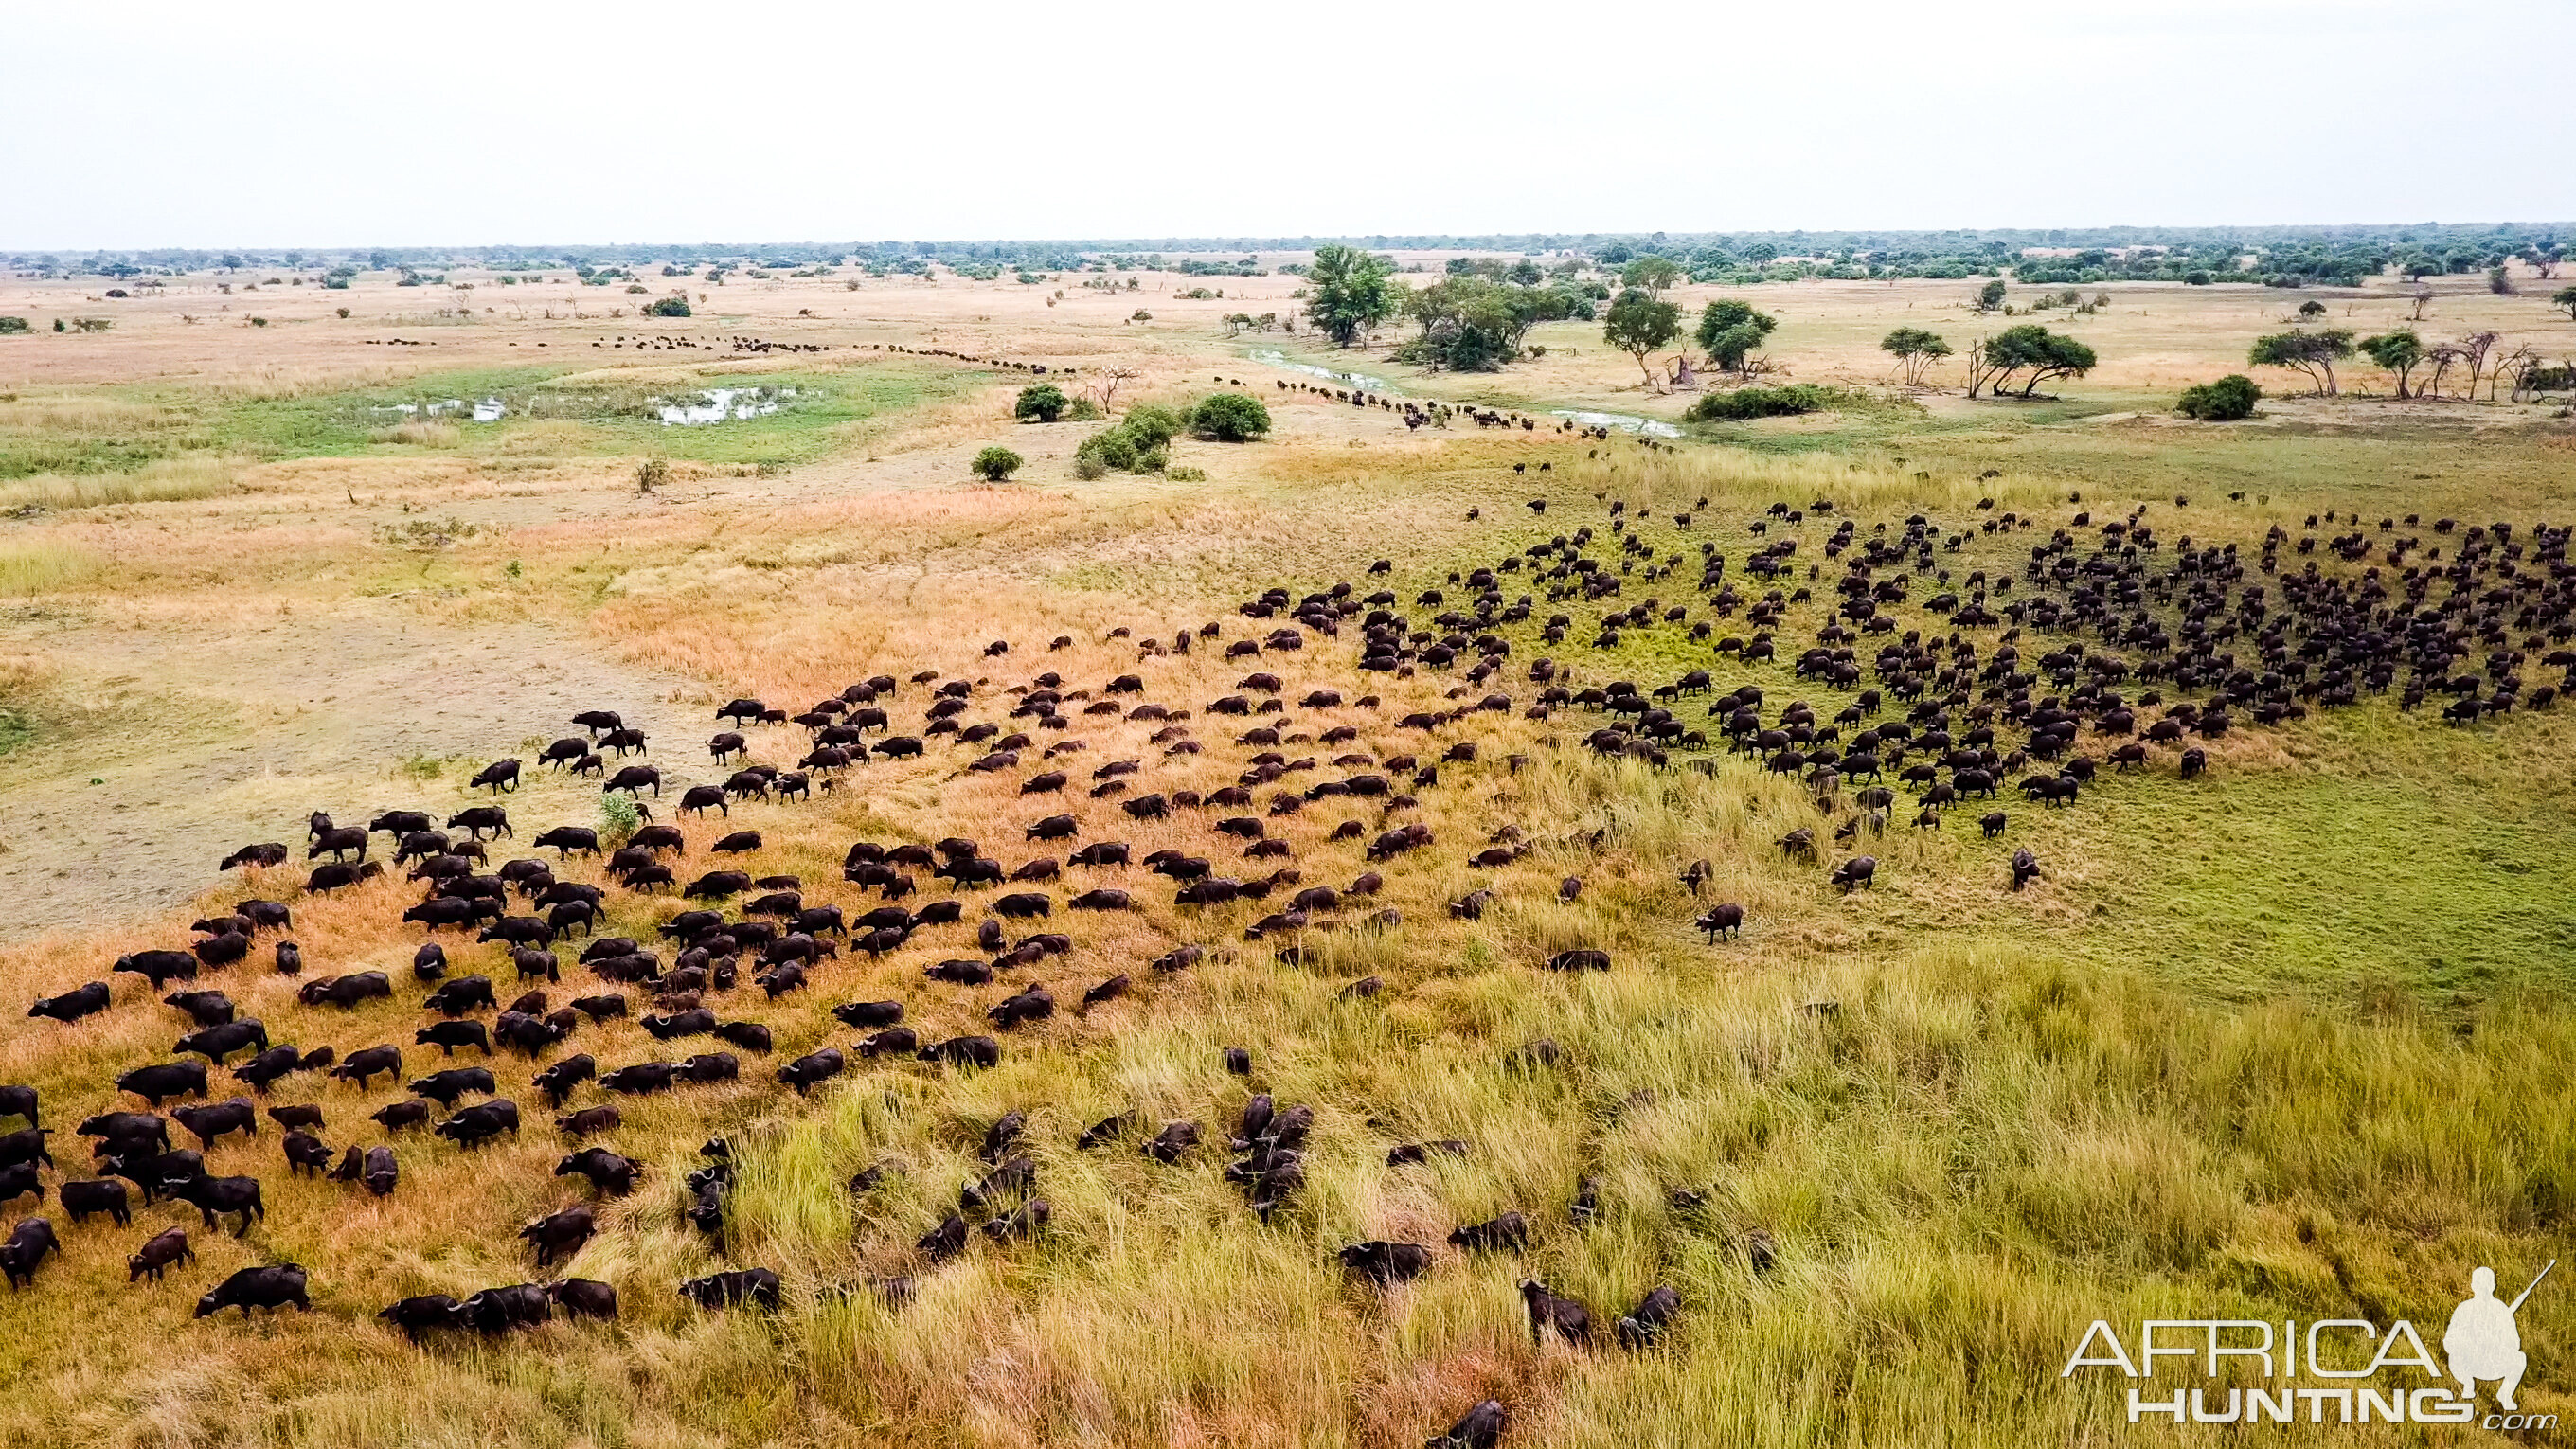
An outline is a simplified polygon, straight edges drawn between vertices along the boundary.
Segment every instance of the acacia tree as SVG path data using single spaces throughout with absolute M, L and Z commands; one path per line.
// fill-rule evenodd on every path
M 2552 294 L 2551 301 L 2553 305 L 2568 312 L 2572 321 L 2576 319 L 2576 284 L 2563 288 Z
M 1746 358 L 1777 327 L 1777 319 L 1739 300 L 1725 299 L 1707 304 L 1694 335 L 1714 365 L 1727 371 L 1746 371 Z
M 1308 318 L 1339 346 L 1348 347 L 1394 314 L 1396 304 L 1389 278 L 1394 268 L 1389 259 L 1338 244 L 1319 247 L 1308 270 Z
M 1646 254 L 1629 263 L 1622 273 L 1622 280 L 1626 286 L 1643 290 L 1656 296 L 1680 282 L 1684 275 L 1683 269 L 1671 259 L 1655 254 Z
M 1953 350 L 1943 338 L 1924 329 L 1901 326 L 1883 337 L 1880 348 L 1898 358 L 1907 386 L 1921 386 L 1930 367 L 1941 358 L 1951 355 Z
M 2354 355 L 2354 333 L 2347 329 L 2332 329 L 2315 332 L 2290 331 L 2258 338 L 2248 352 L 2249 365 L 2279 367 L 2304 373 L 2315 384 L 2319 396 L 2334 395 L 2338 389 L 2333 369 L 2334 361 Z
M 1648 354 L 1669 344 L 1681 332 L 1681 312 L 1678 304 L 1660 301 L 1644 290 L 1630 289 L 1622 292 L 1607 309 L 1604 340 L 1636 357 L 1650 387 L 1658 385 L 1655 374 L 1645 361 Z
M 2018 373 L 2028 372 L 2017 396 L 2028 399 L 2040 382 L 2059 377 L 2081 377 L 2098 363 L 2094 350 L 2076 339 L 2051 333 L 2038 324 L 2023 324 L 2005 330 L 1981 344 L 1979 359 L 1990 394 L 2000 396 Z
M 2402 401 L 2410 397 L 2410 376 L 2413 369 L 2424 361 L 2427 353 L 2418 334 L 2411 329 L 2403 329 L 2365 339 L 2358 344 L 2359 351 L 2393 376 L 2397 398 Z

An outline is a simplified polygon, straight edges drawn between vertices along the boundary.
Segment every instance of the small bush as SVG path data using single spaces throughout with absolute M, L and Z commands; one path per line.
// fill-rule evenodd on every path
M 600 811 L 600 833 L 603 844 L 613 848 L 631 839 L 642 824 L 641 813 L 632 795 L 605 792 L 602 797 Z
M 1122 426 L 1135 442 L 1140 451 L 1163 447 L 1181 432 L 1185 425 L 1182 415 L 1170 408 L 1155 404 L 1140 404 L 1131 409 Z
M 1836 390 L 1809 384 L 1792 384 L 1775 387 L 1758 386 L 1705 395 L 1694 403 L 1685 415 L 1691 421 L 1740 421 L 1775 416 L 1789 416 L 1834 409 L 1846 399 Z
M 1020 390 L 1015 405 L 1014 416 L 1021 420 L 1032 420 L 1042 423 L 1054 423 L 1069 407 L 1069 400 L 1060 389 L 1051 384 L 1039 384 Z
M 640 283 L 628 284 L 625 289 L 626 293 L 636 295 L 648 295 L 649 289 Z M 504 278 L 505 282 L 509 279 Z
M 341 319 L 346 319 L 350 314 L 350 309 L 346 307 L 340 307 L 335 309 L 337 317 Z
M 646 305 L 640 310 L 643 316 L 685 318 L 693 315 L 689 303 L 683 298 L 677 296 L 664 298 Z
M 2185 388 L 2178 401 L 2176 411 L 2186 417 L 2204 421 L 2232 421 L 2249 417 L 2261 395 L 2260 386 L 2242 374 L 2229 374 L 2212 382 Z
M 999 445 L 986 446 L 972 459 L 971 468 L 976 475 L 990 482 L 1002 482 L 1022 466 L 1024 460 L 1019 454 Z
M 1078 397 L 1072 399 L 1063 417 L 1073 421 L 1095 421 L 1104 416 L 1099 404 L 1089 397 Z
M 1182 466 L 1168 468 L 1165 473 L 1167 480 L 1175 482 L 1204 482 L 1208 478 L 1205 470 L 1195 467 Z
M 17 316 L 0 316 L 0 335 L 26 334 L 32 330 L 29 319 Z
M 1271 418 L 1266 406 L 1256 398 L 1241 393 L 1217 393 L 1201 401 L 1191 414 L 1190 427 L 1195 435 L 1204 439 L 1223 442 L 1244 442 L 1264 435 L 1271 429 Z
M 1109 468 L 1096 453 L 1077 451 L 1073 466 L 1075 477 L 1085 481 L 1095 481 L 1107 474 Z
M 1076 450 L 1077 465 L 1087 460 L 1104 470 L 1114 469 L 1124 471 L 1134 468 L 1138 450 L 1133 438 L 1121 424 L 1105 429 L 1086 439 Z

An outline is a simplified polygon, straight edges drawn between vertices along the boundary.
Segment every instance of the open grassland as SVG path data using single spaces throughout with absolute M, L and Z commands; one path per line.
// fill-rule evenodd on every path
M 55 1218 L 67 1253 L 0 1301 L 0 1440 L 117 1445 L 1415 1445 L 1488 1395 L 1512 1408 L 1512 1445 L 2129 1443 L 2117 1380 L 2056 1374 L 2092 1319 L 2408 1317 L 2433 1334 L 2477 1263 L 2517 1281 L 2576 1246 L 2570 714 L 2528 711 L 2460 730 L 2383 698 L 2214 742 L 2209 779 L 2106 772 L 2072 809 L 2011 802 L 2008 838 L 1891 822 L 1876 889 L 1844 896 L 1771 842 L 1818 815 L 1803 787 L 1732 756 L 1707 773 L 1596 759 L 1577 744 L 1592 716 L 1475 715 L 1428 744 L 1400 715 L 1450 704 L 1455 675 L 1358 676 L 1349 631 L 1293 654 L 1140 658 L 1134 641 L 1219 622 L 1226 642 L 1266 631 L 1231 611 L 1264 587 L 1421 590 L 1577 527 L 1709 507 L 1687 535 L 1740 560 L 1773 503 L 1878 522 L 2036 517 L 2037 532 L 1979 535 L 1943 569 L 2004 568 L 2079 509 L 2245 548 L 2322 510 L 2567 521 L 2566 425 L 2512 408 L 2288 411 L 2267 427 L 2082 420 L 2236 363 L 2276 299 L 2173 290 L 2087 320 L 2104 355 L 2158 350 L 2049 408 L 1924 399 L 1923 411 L 1742 426 L 1665 452 L 1540 430 L 1407 430 L 1389 414 L 1289 392 L 1213 316 L 1284 303 L 1283 276 L 1209 304 L 1038 294 L 1010 284 L 735 285 L 692 335 L 799 336 L 833 352 L 680 362 L 614 347 L 633 318 L 512 315 L 406 331 L 390 289 L 297 297 L 262 329 L 176 320 L 208 298 L 150 301 L 106 335 L 0 339 L 0 713 L 0 876 L 11 888 L 0 1002 L 62 992 L 244 894 L 290 901 L 310 977 L 381 968 L 412 996 L 406 881 L 304 896 L 302 862 L 214 886 L 216 857 L 253 839 L 300 844 L 305 811 L 458 810 L 486 760 L 528 759 L 504 860 L 546 825 L 602 823 L 598 785 L 533 770 L 576 708 L 622 709 L 673 783 L 722 780 L 699 742 L 737 694 L 798 707 L 875 673 L 979 680 L 969 720 L 1005 720 L 1006 688 L 1050 668 L 1081 690 L 1134 670 L 1152 701 L 1197 712 L 1257 665 L 1287 679 L 1282 718 L 1192 720 L 1206 756 L 1161 756 L 1150 721 L 1076 719 L 1069 773 L 1140 757 L 1154 790 L 1231 784 L 1245 725 L 1333 729 L 1374 759 L 1477 740 L 1412 812 L 1440 844 L 1384 864 L 1329 829 L 1375 812 L 1332 800 L 1272 822 L 1310 885 L 1381 869 L 1401 922 L 1309 934 L 1294 965 L 1242 930 L 1281 902 L 1188 912 L 1141 869 L 1069 872 L 1062 888 L 1126 886 L 1140 910 L 1053 923 L 1074 945 L 1031 971 L 1065 1006 L 981 1073 L 878 1060 L 800 1099 L 768 1075 L 793 1055 L 853 1040 L 829 1003 L 899 997 L 926 1038 L 979 1030 L 995 993 L 924 983 L 924 966 L 972 950 L 958 931 L 822 966 L 811 992 L 722 1002 L 776 1037 L 737 1082 L 630 1100 L 611 1143 L 649 1171 L 564 1272 L 617 1285 L 622 1319 L 410 1346 L 372 1317 L 394 1299 L 540 1278 L 515 1229 L 584 1195 L 516 1054 L 493 1061 L 526 1126 L 474 1154 L 406 1133 L 393 1197 L 286 1174 L 274 1126 L 208 1151 L 210 1170 L 261 1177 L 269 1215 L 240 1240 L 164 1203 L 123 1231 Z M 839 878 L 848 843 L 970 836 L 1015 866 L 1031 819 L 1066 809 L 1092 838 L 1208 851 L 1203 821 L 1130 822 L 1109 799 L 1030 799 L 937 745 L 922 761 L 870 763 L 811 804 L 738 803 L 720 827 L 763 832 L 753 866 L 854 911 L 878 902 Z M 1015 372 L 881 350 L 887 344 L 1138 374 L 1118 400 L 1183 400 L 1243 380 L 1280 418 L 1272 442 L 1174 447 L 1206 480 L 1069 476 L 1083 423 L 1009 424 Z M 37 1085 L 66 1175 L 87 1175 L 73 1123 L 115 1106 L 114 1073 L 165 1056 L 181 1020 L 120 975 L 115 1009 L 67 1027 L 0 1012 L 0 1080 Z M 1304 1191 L 1265 1224 L 1207 1146 L 1171 1167 L 1073 1139 L 1114 1111 L 1226 1130 L 1255 1091 L 1317 1109 Z M 991 1122 L 1021 1109 L 1053 1228 L 929 1268 L 912 1245 L 952 1207 Z M 1963 288 L 1770 288 L 1805 376 L 1863 376 L 1874 336 Z M 341 1013 L 298 1005 L 262 944 L 216 983 L 283 1041 L 406 1045 L 406 1078 L 443 1066 L 409 999 Z M 1834 690 L 1652 630 L 1600 651 L 1579 633 L 1554 650 L 1519 628 L 1504 691 L 1544 652 L 1591 684 L 1702 668 L 1828 709 Z M 1492 379 L 1387 377 L 1422 395 L 1645 412 L 1594 336 Z M 1683 1295 L 1676 1332 L 1648 1353 L 1533 1345 L 1514 1284 L 1527 1273 L 1613 1317 L 1661 1282 Z M 314 1312 L 192 1322 L 187 1305 L 236 1267 L 285 1260 L 311 1270 Z M 2576 1301 L 2544 1289 L 2521 1313 L 2528 1409 L 2569 1413 Z M 800 404 L 728 431 L 660 429 L 635 411 L 669 390 L 796 387 Z M 368 407 L 490 392 L 529 400 L 503 425 L 382 438 Z M 720 1244 L 687 1223 L 682 1179 L 711 1135 L 732 1140 L 740 1173 Z M 672 1291 L 680 1278 L 755 1264 L 783 1275 L 779 1312 L 700 1313 Z M 397 1094 L 293 1076 L 269 1100 L 321 1104 L 333 1147 L 386 1140 L 365 1118 Z M 1342 1274 L 1333 1251 L 1370 1237 L 1435 1244 L 1431 1274 L 1383 1293 Z M 186 1224 L 203 1260 L 157 1288 L 114 1276 L 148 1231 Z M 1450 1228 L 1517 1208 L 1532 1219 L 1525 1255 L 1437 1247 Z M 603 1067 L 679 1054 L 624 1021 L 576 1034 Z M 682 902 L 615 891 L 600 934 L 648 937 Z M 1032 460 L 1015 485 L 969 486 L 964 459 L 997 440 Z M 1746 904 L 1744 939 L 1712 946 L 1687 923 L 1710 900 Z M 753 758 L 793 767 L 803 729 L 750 729 Z M 1505 823 L 1534 848 L 1498 869 L 1464 863 Z M 460 967 L 510 982 L 507 958 L 447 935 Z M 1390 1169 L 1390 1146 L 1446 1138 L 1472 1150 Z M 1572 947 L 1609 949 L 1609 974 L 1540 971 Z M 2386 1425 L 2321 1431 L 2358 1444 L 2440 1442 Z M 694 819 L 679 878 L 725 865 Z M 1382 693 L 1380 707 L 1298 705 L 1315 687 Z M 1077 1015 L 1083 989 L 1123 971 L 1137 990 Z M 1180 940 L 1211 947 L 1187 972 L 1144 965 Z M 2046 864 L 2028 891 L 2007 887 L 2014 845 Z M 1482 885 L 1499 899 L 1473 922 L 1441 907 Z M 1567 1201 L 1598 1177 L 1601 1220 L 1578 1226 Z M 1623 594 L 1697 603 L 1684 576 Z

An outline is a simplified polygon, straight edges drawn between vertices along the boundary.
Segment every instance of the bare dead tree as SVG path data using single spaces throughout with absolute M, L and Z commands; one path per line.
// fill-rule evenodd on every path
M 2431 287 L 2419 284 L 2408 294 L 2411 304 L 2409 320 L 2419 322 L 2424 319 L 2425 311 L 2435 295 Z
M 1122 367 L 1113 367 L 1100 374 L 1098 379 L 1086 389 L 1105 416 L 1113 411 L 1114 397 L 1121 385 L 1137 376 L 1135 370 Z
M 1987 354 L 1987 338 L 1980 334 L 1963 352 L 1963 362 L 1967 384 L 1967 397 L 1974 399 L 1980 390 L 2006 370 L 2002 367 L 1989 361 Z
M 2528 389 L 2534 374 L 2541 369 L 2541 355 L 2528 344 L 2522 344 L 2497 362 L 2494 374 L 2495 381 L 2490 383 L 2490 399 L 2493 400 L 2496 389 L 2504 379 L 2511 378 L 2510 399 L 2519 403 Z
M 2448 371 L 2467 356 L 2458 344 L 2450 342 L 2434 343 L 2426 349 L 2424 360 L 2431 368 L 2431 372 L 2415 393 L 2418 398 L 2438 398 L 2442 396 L 2442 382 Z
M 2479 385 L 2487 370 L 2489 357 L 2500 338 L 2500 333 L 2490 330 L 2465 334 L 2454 345 L 2471 372 L 2466 397 L 2474 402 Z

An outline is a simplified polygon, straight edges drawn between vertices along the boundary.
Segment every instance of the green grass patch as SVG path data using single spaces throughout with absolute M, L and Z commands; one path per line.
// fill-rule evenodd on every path
M 797 465 L 858 444 L 894 415 L 959 394 L 981 381 L 966 371 L 902 363 L 755 373 L 660 371 L 650 380 L 546 366 L 437 372 L 393 384 L 306 395 L 234 399 L 168 386 L 132 387 L 0 403 L 0 480 L 47 479 L 29 500 L 56 507 L 135 500 L 120 489 L 70 486 L 54 480 L 134 473 L 224 458 L 263 461 L 316 457 L 449 455 L 473 458 L 619 456 L 643 452 L 702 463 Z M 697 426 L 664 425 L 660 408 L 696 402 L 708 387 L 741 390 L 776 408 L 760 415 Z M 475 402 L 498 397 L 506 411 L 497 423 L 471 422 Z

